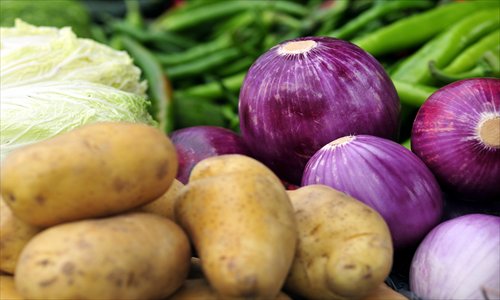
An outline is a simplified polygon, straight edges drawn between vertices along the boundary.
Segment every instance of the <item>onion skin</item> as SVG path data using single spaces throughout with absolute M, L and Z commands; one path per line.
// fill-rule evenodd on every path
M 179 163 L 178 173 L 176 178 L 184 184 L 188 183 L 190 173 L 193 167 L 201 160 L 210 157 L 225 154 L 236 154 L 249 155 L 249 152 L 240 135 L 228 129 L 216 126 L 194 126 L 176 130 L 171 133 L 170 137 L 177 151 Z
M 410 270 L 410 289 L 423 299 L 500 299 L 500 217 L 483 214 L 469 214 L 441 223 L 428 234 L 417 249 L 413 258 Z
M 325 37 L 302 37 L 276 45 L 256 60 L 247 73 L 240 91 L 239 106 L 240 128 L 244 139 L 255 157 L 267 165 L 282 178 L 294 184 L 299 184 L 303 170 L 309 158 L 325 144 L 339 137 L 350 134 L 368 134 L 393 139 L 397 138 L 399 132 L 400 112 L 399 98 L 390 79 L 378 61 L 358 46 L 342 40 Z M 316 47 L 305 54 L 293 54 L 281 55 L 280 48 L 288 42 L 307 41 L 316 41 Z
M 378 137 L 366 135 L 358 135 L 339 139 L 323 147 L 311 157 L 305 168 L 302 185 L 319 184 L 324 184 L 341 191 L 365 203 L 380 213 L 387 223 L 390 229 L 395 248 L 402 248 L 414 245 L 422 239 L 440 220 L 443 208 L 443 200 L 440 188 L 434 176 L 417 156 L 403 146 L 395 142 Z M 331 145 L 345 139 L 351 139 L 343 144 Z
M 478 138 L 477 129 L 482 117 L 487 115 L 500 117 L 500 80 L 492 78 L 474 78 L 455 82 L 440 89 L 430 96 L 419 109 L 412 128 L 411 147 L 413 152 L 417 154 L 431 170 L 440 182 L 450 193 L 474 200 L 500 199 L 500 147 L 491 147 L 486 145 Z

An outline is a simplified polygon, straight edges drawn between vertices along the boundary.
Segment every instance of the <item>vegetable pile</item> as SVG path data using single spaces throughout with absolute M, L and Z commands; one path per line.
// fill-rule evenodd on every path
M 0 222 L 0 299 L 411 299 L 500 299 L 500 32 L 499 2 L 486 0 L 448 1 L 367 0 L 257 1 L 192 0 L 188 1 L 102 1 L 98 8 L 93 1 L 72 1 L 72 10 L 51 21 L 45 17 L 61 8 L 42 4 L 37 15 L 11 4 L 0 33 L 0 139 L 1 143 Z M 26 1 L 26 9 L 35 2 Z

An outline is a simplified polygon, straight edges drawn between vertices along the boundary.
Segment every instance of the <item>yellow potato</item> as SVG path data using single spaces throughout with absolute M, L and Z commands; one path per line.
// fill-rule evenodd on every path
M 28 224 L 22 221 L 12 214 L 11 210 L 5 203 L 1 197 L 0 200 L 0 270 L 7 273 L 13 274 L 17 263 L 18 257 L 24 247 L 31 238 L 37 234 L 40 230 L 39 228 Z
M 205 279 L 190 279 L 185 282 L 180 289 L 175 292 L 168 300 L 245 300 L 250 299 L 245 297 L 225 297 L 218 294 L 216 292 L 208 283 Z M 285 294 L 280 292 L 276 298 L 272 298 L 275 300 L 290 300 L 292 299 Z
M 251 174 L 266 176 L 282 186 L 280 179 L 266 166 L 257 160 L 247 156 L 238 154 L 226 154 L 224 155 L 214 156 L 200 161 L 190 173 L 189 181 L 193 181 L 199 179 L 223 175 L 238 174 L 238 173 Z
M 294 256 L 297 239 L 297 229 L 293 209 L 284 187 L 271 176 L 263 173 L 237 172 L 219 175 L 214 171 L 213 176 L 196 177 L 184 187 L 176 202 L 175 211 L 176 220 L 186 231 L 193 242 L 200 259 L 203 271 L 207 279 L 219 295 L 226 297 L 253 297 L 257 299 L 271 299 L 277 296 L 282 287 Z M 249 158 L 244 162 L 250 170 L 254 163 L 259 168 L 261 164 Z M 231 165 L 233 156 L 227 155 L 225 165 Z M 197 164 L 190 174 L 197 174 Z M 243 163 L 238 157 L 237 164 Z
M 180 192 L 183 186 L 184 187 L 183 183 L 176 179 L 174 179 L 171 185 L 167 191 L 161 196 L 157 199 L 139 208 L 138 210 L 141 211 L 153 213 L 173 220 L 174 218 L 174 206 L 176 198 Z
M 384 281 L 392 268 L 393 248 L 391 238 L 387 224 L 377 212 L 363 203 L 345 194 L 323 185 L 308 185 L 293 191 L 288 191 L 295 210 L 299 233 L 299 241 L 295 259 L 286 283 L 287 290 L 291 291 L 308 299 L 359 299 L 368 294 Z
M 169 219 L 147 213 L 131 213 L 100 219 L 76 221 L 54 226 L 38 234 L 26 246 L 21 254 L 16 270 L 15 282 L 19 293 L 29 299 L 98 299 L 102 300 L 131 299 L 147 300 L 167 297 L 180 287 L 187 277 L 191 256 L 188 238 L 181 228 Z
M 15 286 L 14 277 L 9 275 L 0 275 L 0 299 L 3 300 L 22 300 L 24 299 L 17 291 Z
M 87 125 L 44 141 L 14 151 L 2 162 L 1 175 L 1 194 L 16 216 L 28 223 L 39 226 L 51 226 L 60 223 L 94 217 L 106 216 L 126 211 L 153 201 L 167 191 L 176 174 L 178 165 L 175 148 L 167 136 L 156 128 L 143 124 L 106 122 Z

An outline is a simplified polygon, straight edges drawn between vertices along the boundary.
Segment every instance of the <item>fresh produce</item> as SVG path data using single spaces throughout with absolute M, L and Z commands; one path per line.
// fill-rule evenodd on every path
M 0 299 L 11 300 L 23 300 L 24 298 L 17 292 L 14 281 L 14 277 L 10 275 L 0 275 Z
M 343 192 L 365 203 L 381 214 L 389 226 L 395 247 L 400 248 L 413 245 L 417 242 L 439 222 L 442 213 L 443 201 L 440 187 L 434 176 L 420 159 L 406 148 L 392 141 L 378 137 L 366 135 L 344 136 L 327 144 L 313 155 L 306 166 L 302 180 L 302 185 L 319 184 L 324 184 Z
M 168 137 L 156 128 L 144 124 L 107 122 L 91 124 L 23 148 L 12 153 L 1 166 L 1 195 L 16 216 L 27 223 L 39 226 L 50 226 L 64 222 L 119 213 L 153 201 L 167 191 L 175 177 L 178 163 L 175 148 Z
M 363 203 L 345 194 L 323 185 L 309 185 L 288 192 L 294 208 L 298 225 L 299 235 L 299 240 L 295 258 L 286 283 L 287 289 L 307 299 L 360 299 L 367 295 L 385 280 L 391 269 L 393 256 L 393 248 L 389 229 L 383 218 L 374 210 Z
M 24 249 L 16 269 L 15 284 L 20 294 L 27 299 L 148 299 L 162 299 L 168 296 L 181 286 L 188 274 L 191 253 L 188 238 L 178 225 L 165 218 L 146 213 L 132 213 L 106 218 L 71 222 L 54 226 L 42 232 L 32 239 Z
M 233 131 L 228 129 L 216 126 L 193 126 L 187 128 L 176 130 L 170 134 L 171 140 L 175 146 L 177 151 L 179 163 L 178 173 L 176 178 L 185 184 L 188 182 L 189 176 L 192 169 L 198 162 L 206 158 L 226 154 L 237 154 L 248 155 L 249 152 L 241 137 Z
M 249 70 L 241 89 L 239 106 L 240 124 L 242 135 L 254 156 L 265 163 L 279 175 L 293 183 L 300 182 L 303 169 L 309 158 L 326 143 L 348 134 L 370 134 L 392 139 L 396 139 L 398 134 L 399 114 L 399 103 L 395 88 L 381 65 L 371 56 L 360 48 L 344 41 L 325 37 L 305 37 L 284 42 L 272 48 L 258 59 Z
M 0 198 L 0 271 L 12 274 L 14 273 L 18 258 L 23 248 L 31 238 L 37 234 L 41 229 L 26 223 L 17 218 L 6 204 L 2 198 Z
M 195 279 L 189 279 L 185 281 L 181 288 L 177 290 L 175 294 L 173 294 L 168 300 L 195 300 L 199 299 L 208 300 L 242 300 L 249 299 L 246 297 L 223 297 L 216 292 L 205 279 L 201 278 Z M 291 300 L 288 296 L 281 291 L 273 300 Z
M 424 299 L 500 299 L 500 217 L 482 214 L 468 214 L 442 223 L 433 229 L 425 238 L 419 246 L 411 263 L 410 278 L 411 289 L 420 297 Z
M 2 161 L 8 153 L 20 147 L 53 137 L 58 134 L 86 124 L 102 121 L 124 121 L 156 124 L 147 111 L 149 103 L 145 97 L 146 82 L 140 80 L 141 71 L 134 65 L 126 52 L 119 52 L 90 40 L 77 38 L 70 28 L 58 29 L 50 27 L 37 27 L 18 21 L 16 27 L 0 29 L 1 44 L 0 55 L 1 64 L 0 69 L 0 157 Z
M 369 295 L 363 298 L 363 300 L 407 300 L 408 298 L 403 295 L 399 293 L 398 293 L 389 287 L 384 283 L 382 284 L 381 284 L 373 290 L 372 291 Z
M 448 85 L 433 94 L 421 107 L 414 121 L 411 144 L 413 150 L 431 170 L 436 175 L 437 179 L 455 193 L 464 196 L 473 196 L 474 200 L 489 199 L 500 199 L 500 186 L 497 181 L 500 176 L 500 79 L 490 78 L 476 78 L 456 82 Z
M 166 192 L 157 199 L 142 206 L 138 209 L 141 211 L 147 212 L 155 214 L 174 220 L 175 218 L 174 213 L 175 201 L 180 192 L 184 186 L 179 180 L 173 179 L 172 183 Z
M 190 237 L 199 256 L 204 274 L 217 293 L 224 297 L 251 297 L 255 299 L 272 299 L 278 295 L 286 278 L 294 256 L 298 234 L 293 209 L 285 189 L 270 170 L 263 172 L 264 166 L 254 159 L 235 154 L 227 154 L 219 156 L 207 158 L 200 162 L 192 171 L 190 180 L 176 200 L 175 215 L 177 221 Z M 224 165 L 233 166 L 228 168 L 216 168 L 222 161 Z M 247 169 L 247 171 L 232 171 L 232 169 Z M 217 161 L 214 165 L 210 165 L 213 158 Z

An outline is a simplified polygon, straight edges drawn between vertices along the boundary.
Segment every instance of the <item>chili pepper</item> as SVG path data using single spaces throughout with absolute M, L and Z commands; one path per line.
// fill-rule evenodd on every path
M 176 117 L 174 121 L 175 123 L 175 128 L 182 128 L 200 125 L 210 125 L 223 127 L 227 126 L 226 122 L 226 118 L 221 107 L 220 106 L 200 98 L 187 96 L 179 93 L 175 93 L 175 99 L 173 107 L 174 113 Z
M 491 51 L 494 53 L 499 53 L 500 41 L 500 30 L 496 30 L 491 33 L 483 38 L 466 49 L 459 55 L 447 66 L 442 70 L 446 73 L 457 73 L 466 71 L 474 67 L 477 62 L 486 52 Z
M 127 22 L 120 21 L 116 21 L 111 23 L 110 25 L 113 30 L 119 33 L 125 34 L 140 42 L 146 42 L 157 41 L 164 44 L 172 44 L 177 46 L 182 49 L 190 48 L 196 45 L 195 42 L 178 34 L 169 32 L 163 32 L 147 30 L 142 29 L 135 26 Z
M 194 97 L 201 97 L 209 99 L 213 99 L 222 97 L 224 95 L 224 91 L 219 83 L 215 82 L 211 82 L 204 84 L 191 87 L 179 91 L 180 94 Z M 242 72 L 222 79 L 222 83 L 227 90 L 234 92 L 238 92 L 241 86 L 245 76 L 247 72 Z
M 481 9 L 489 9 L 495 11 L 500 5 L 498 1 L 470 1 L 468 2 L 459 2 L 442 5 L 430 10 L 402 19 L 362 37 L 353 40 L 353 43 L 359 46 L 373 55 L 378 56 L 396 52 L 401 50 L 408 49 L 421 45 L 453 24 Z
M 229 76 L 240 72 L 247 71 L 252 64 L 256 60 L 252 57 L 245 56 L 231 64 L 216 70 L 217 75 L 222 76 Z
M 187 63 L 168 67 L 165 70 L 170 79 L 186 78 L 185 77 L 198 75 L 204 72 L 206 72 L 214 68 L 221 66 L 230 62 L 237 58 L 240 54 L 240 50 L 233 48 L 229 48 L 220 51 L 192 61 Z
M 135 40 L 127 36 L 119 36 L 123 46 L 132 57 L 134 61 L 142 70 L 149 85 L 148 94 L 152 104 L 151 109 L 151 113 L 154 119 L 159 122 L 159 128 L 163 130 L 167 133 L 173 129 L 172 98 L 172 91 L 169 80 L 165 75 L 163 71 L 160 63 L 156 60 L 155 56 Z
M 349 39 L 354 36 L 357 31 L 365 26 L 370 22 L 382 17 L 390 13 L 402 10 L 411 8 L 422 9 L 427 9 L 433 5 L 432 1 L 417 1 L 399 0 L 394 1 L 386 2 L 382 3 L 384 4 L 377 5 L 366 11 L 354 19 L 350 21 L 344 25 L 340 28 L 334 31 L 327 34 L 327 36 L 335 37 L 341 39 Z
M 437 87 L 419 84 L 403 82 L 404 81 L 393 80 L 393 83 L 396 89 L 401 102 L 403 104 L 409 105 L 413 107 L 420 107 L 428 97 L 438 89 Z
M 409 150 L 411 150 L 411 139 L 407 139 L 400 144 Z
M 496 73 L 493 66 L 490 66 L 486 59 L 480 59 L 478 62 L 476 67 L 470 70 L 460 73 L 450 73 L 439 69 L 436 65 L 434 61 L 429 61 L 429 69 L 432 77 L 441 83 L 447 84 L 456 81 L 469 78 L 484 77 L 491 77 L 498 76 L 498 70 Z
M 157 56 L 158 60 L 163 64 L 167 66 L 180 65 L 203 57 L 222 50 L 229 47 L 231 44 L 231 37 L 227 34 L 219 38 L 206 43 L 197 45 L 186 50 L 182 52 L 175 53 L 159 54 Z
M 444 32 L 427 43 L 400 65 L 391 76 L 393 79 L 410 83 L 432 83 L 432 78 L 428 68 L 428 64 L 431 60 L 435 61 L 437 67 L 441 67 L 449 63 L 461 51 L 470 44 L 476 41 L 493 30 L 497 29 L 500 25 L 500 20 L 498 17 L 498 12 L 494 10 L 483 10 L 472 15 L 455 24 L 448 30 Z
M 245 0 L 241 1 L 230 1 L 216 2 L 205 5 L 202 7 L 197 7 L 183 13 L 175 14 L 168 14 L 161 16 L 152 24 L 153 28 L 172 31 L 181 31 L 201 24 L 202 23 L 222 18 L 233 15 L 245 10 L 255 8 L 260 8 L 266 10 L 275 10 L 299 16 L 304 16 L 308 13 L 308 9 L 300 4 L 288 1 L 252 1 Z

